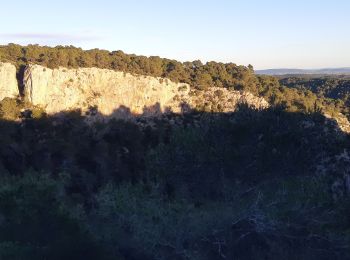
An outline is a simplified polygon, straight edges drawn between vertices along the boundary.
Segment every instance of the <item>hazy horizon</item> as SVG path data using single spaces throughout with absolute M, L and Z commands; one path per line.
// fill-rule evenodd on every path
M 0 23 L 8 25 L 0 31 L 0 44 L 16 43 L 24 45 L 35 44 L 52 46 L 61 45 L 72 45 L 86 49 L 96 48 L 110 50 L 121 50 L 127 53 L 148 56 L 157 56 L 184 61 L 199 59 L 203 61 L 233 62 L 244 65 L 252 64 L 256 70 L 271 69 L 303 69 L 346 68 L 350 67 L 350 53 L 348 49 L 350 38 L 348 26 L 350 19 L 347 13 L 350 8 L 350 2 L 343 0 L 331 1 L 327 0 L 319 1 L 311 0 L 307 2 L 299 0 L 291 2 L 287 2 L 269 0 L 235 1 L 222 0 L 216 1 L 200 0 L 168 2 L 157 0 L 147 3 L 143 1 L 110 1 L 106 0 L 85 2 L 80 0 L 72 2 L 64 0 L 48 5 L 47 1 L 35 0 L 28 5 L 23 0 L 14 3 L 6 2 L 2 4 L 3 14 L 0 18 Z

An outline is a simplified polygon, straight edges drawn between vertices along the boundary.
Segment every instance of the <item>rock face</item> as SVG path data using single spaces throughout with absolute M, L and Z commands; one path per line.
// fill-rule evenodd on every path
M 110 70 L 94 68 L 87 68 L 71 69 L 61 68 L 52 70 L 38 65 L 29 65 L 25 71 L 24 78 L 24 94 L 27 100 L 34 105 L 42 107 L 49 114 L 53 114 L 65 111 L 79 108 L 85 111 L 97 108 L 98 112 L 105 116 L 118 117 L 125 117 L 135 115 L 140 115 L 145 116 L 169 112 L 179 113 L 195 108 L 204 108 L 209 112 L 233 112 L 238 102 L 243 102 L 258 109 L 268 107 L 268 103 L 263 98 L 259 98 L 247 93 L 214 88 L 204 91 L 190 92 L 190 86 L 182 83 L 175 83 L 167 79 L 144 76 L 134 75 L 127 73 Z
M 323 115 L 330 120 L 333 120 L 342 132 L 346 133 L 350 133 L 350 123 L 345 115 L 344 115 L 340 113 L 337 114 L 332 116 L 326 113 Z
M 213 87 L 206 90 L 193 90 L 188 84 L 172 82 L 168 79 L 137 75 L 105 69 L 89 68 L 69 69 L 65 68 L 51 69 L 38 65 L 28 65 L 24 72 L 23 84 L 24 88 L 23 94 L 25 99 L 33 105 L 43 108 L 46 113 L 50 115 L 66 111 L 79 109 L 92 120 L 92 116 L 99 115 L 105 118 L 132 118 L 136 116 L 153 116 L 169 112 L 178 113 L 183 113 L 194 110 L 225 113 L 234 112 L 238 103 L 244 103 L 256 109 L 264 109 L 270 106 L 264 98 L 257 97 L 247 92 L 234 91 L 223 88 L 217 88 Z M 20 96 L 16 74 L 16 67 L 9 63 L 0 63 L 0 101 L 7 97 L 14 98 Z M 341 114 L 332 116 L 325 114 L 328 121 L 337 124 L 341 132 L 350 133 L 350 124 L 347 118 Z
M 15 98 L 19 95 L 18 82 L 17 84 L 16 73 L 16 67 L 13 65 L 9 63 L 4 63 L 0 62 L 0 101 L 7 97 L 11 98 Z
M 100 113 L 107 116 L 127 109 L 130 114 L 147 114 L 163 112 L 169 109 L 176 111 L 180 108 L 173 100 L 175 95 L 183 96 L 189 91 L 189 86 L 185 84 L 177 84 L 165 79 L 143 76 L 136 76 L 126 73 L 103 69 L 91 68 L 68 69 L 62 68 L 52 70 L 38 65 L 31 65 L 26 68 L 24 79 L 24 94 L 28 101 L 35 105 L 40 106 L 45 109 L 48 114 L 52 114 L 68 110 L 80 108 L 84 111 L 92 107 L 96 107 Z
M 190 93 L 190 97 L 188 97 L 188 103 L 191 104 L 191 107 L 208 112 L 218 112 L 225 113 L 234 112 L 236 108 L 237 104 L 243 103 L 248 105 L 250 107 L 257 109 L 265 109 L 269 107 L 268 102 L 263 98 L 254 96 L 254 95 L 248 92 L 233 91 L 224 88 L 212 87 L 207 90 L 203 91 L 195 91 L 194 93 Z

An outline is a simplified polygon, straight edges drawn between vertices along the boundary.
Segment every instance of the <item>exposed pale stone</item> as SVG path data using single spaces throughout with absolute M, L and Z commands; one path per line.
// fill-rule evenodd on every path
M 30 65 L 25 69 L 24 80 L 24 94 L 26 99 L 34 105 L 42 107 L 49 114 L 54 114 L 64 111 L 75 109 L 80 109 L 84 112 L 90 111 L 90 115 L 97 114 L 96 110 L 105 117 L 127 118 L 136 115 L 146 116 L 169 112 L 180 113 L 195 109 L 207 112 L 234 112 L 238 103 L 244 103 L 251 107 L 258 109 L 264 109 L 269 107 L 268 102 L 263 98 L 255 96 L 247 92 L 234 91 L 223 88 L 217 88 L 213 87 L 206 90 L 192 90 L 188 84 L 178 83 L 173 82 L 168 79 L 137 75 L 112 70 L 93 68 L 84 68 L 74 69 L 60 68 L 54 70 L 37 65 Z M 15 76 L 15 69 L 14 65 L 1 63 L 0 70 L 3 80 L 0 84 L 0 97 L 19 95 Z M 330 116 L 325 113 L 326 117 L 335 121 L 343 132 L 350 133 L 350 123 L 344 115 Z M 307 125 L 304 127 L 312 127 Z
M 38 65 L 31 65 L 26 68 L 24 79 L 25 91 L 25 95 L 28 101 L 35 105 L 43 107 L 48 114 L 52 114 L 72 109 L 80 108 L 85 111 L 90 107 L 97 106 L 99 113 L 106 115 L 116 114 L 126 112 L 130 109 L 130 114 L 152 114 L 166 111 L 168 108 L 176 112 L 180 110 L 178 102 L 172 101 L 175 95 L 183 96 L 188 94 L 189 86 L 185 84 L 175 83 L 165 79 L 146 76 L 137 76 L 127 73 L 110 70 L 94 68 L 89 68 L 69 69 L 61 68 L 52 70 Z
M 13 65 L 9 63 L 4 63 L 0 62 L 0 101 L 7 97 L 11 98 L 15 98 L 19 95 L 18 82 L 17 84 L 16 73 L 16 67 Z
M 256 108 L 264 108 L 268 107 L 268 103 L 262 98 L 256 97 L 249 93 L 241 93 L 237 91 L 231 91 L 220 88 L 211 88 L 206 91 L 198 91 L 194 94 L 190 94 L 190 86 L 182 83 L 175 83 L 167 79 L 136 75 L 110 70 L 94 68 L 87 68 L 71 69 L 61 68 L 52 70 L 38 65 L 29 65 L 25 71 L 24 79 L 25 95 L 28 101 L 35 105 L 40 106 L 45 109 L 48 114 L 53 114 L 68 110 L 79 108 L 86 111 L 90 107 L 97 106 L 98 112 L 106 116 L 123 117 L 133 115 L 141 115 L 145 116 L 170 111 L 178 113 L 200 107 L 206 104 L 210 104 L 210 111 L 215 112 L 230 112 L 234 111 L 237 103 L 243 102 Z M 221 108 L 217 110 L 219 103 Z
M 333 116 L 326 113 L 324 113 L 324 116 L 329 119 L 331 120 L 335 120 L 336 123 L 340 130 L 346 133 L 350 133 L 350 123 L 347 118 L 346 116 L 341 113 L 336 113 L 338 114 L 334 115 Z
M 254 95 L 248 92 L 242 92 L 229 90 L 224 88 L 213 87 L 203 91 L 196 91 L 188 98 L 188 102 L 192 107 L 209 112 L 221 112 L 226 113 L 235 111 L 237 104 L 242 103 L 246 104 L 250 107 L 257 109 L 265 109 L 269 107 L 268 102 L 263 98 L 254 96 Z

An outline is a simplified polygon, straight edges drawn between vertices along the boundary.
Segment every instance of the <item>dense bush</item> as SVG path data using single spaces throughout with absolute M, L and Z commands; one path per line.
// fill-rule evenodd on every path
M 21 118 L 36 118 L 34 119 L 40 118 L 46 116 L 46 114 L 42 108 L 34 106 L 30 104 L 25 103 L 19 99 L 9 98 L 4 98 L 0 103 L 0 117 L 1 119 L 10 120 L 12 121 L 17 120 Z
M 350 81 L 349 77 L 333 76 L 296 76 L 294 77 L 283 77 L 279 80 L 281 84 L 288 87 L 292 89 L 296 89 L 303 92 L 310 91 L 317 95 L 318 99 L 331 99 L 335 100 L 331 105 L 338 108 L 345 114 L 349 117 L 350 93 Z
M 63 183 L 53 179 L 46 175 L 40 175 L 28 172 L 23 177 L 1 176 L 0 189 L 0 259 L 98 259 L 109 259 L 108 256 L 96 242 L 83 225 L 78 217 L 79 208 L 73 209 L 69 208 L 69 204 L 65 195 Z
M 291 88 L 306 89 L 311 91 L 319 95 L 319 96 L 323 96 L 329 98 L 337 99 L 348 100 L 349 96 L 350 80 L 349 78 L 344 78 L 340 76 L 315 76 L 311 77 L 303 76 L 297 77 L 288 77 L 280 79 L 280 83 Z
M 153 120 L 156 127 L 140 127 L 133 122 L 115 121 L 88 126 L 78 112 L 67 114 L 63 117 L 43 117 L 39 119 L 26 119 L 21 122 L 1 121 L 0 152 L 0 256 L 5 259 L 105 259 L 224 259 L 257 259 L 262 255 L 268 259 L 317 259 L 326 254 L 326 258 L 332 259 L 349 257 L 350 226 L 347 212 L 350 208 L 345 179 L 350 163 L 345 157 L 340 157 L 349 147 L 348 137 L 341 134 L 319 114 L 290 113 L 276 108 L 258 112 L 241 105 L 235 114 L 191 114 L 174 118 L 182 124 L 171 125 L 166 118 Z

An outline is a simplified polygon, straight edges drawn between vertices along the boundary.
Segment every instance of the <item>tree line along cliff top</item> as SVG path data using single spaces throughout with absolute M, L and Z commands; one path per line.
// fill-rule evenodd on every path
M 126 54 L 121 51 L 109 51 L 96 49 L 86 50 L 72 46 L 61 46 L 51 47 L 35 45 L 22 46 L 14 44 L 0 46 L 0 61 L 6 62 L 10 62 L 16 65 L 19 77 L 22 68 L 28 64 L 37 64 L 51 68 L 64 67 L 68 68 L 93 67 L 116 70 L 136 74 L 167 78 L 175 82 L 188 83 L 195 90 L 205 90 L 211 87 L 217 87 L 250 92 L 255 95 L 263 97 L 272 105 L 279 105 L 292 112 L 313 112 L 319 110 L 326 110 L 327 113 L 336 114 L 340 112 L 347 114 L 347 108 L 342 100 L 338 100 L 322 97 L 308 89 L 282 87 L 278 79 L 271 76 L 255 75 L 252 65 L 242 66 L 231 63 L 208 62 L 204 64 L 200 60 L 189 62 L 181 62 L 174 60 L 166 59 L 155 56 L 148 57 Z
M 60 66 L 68 68 L 93 67 L 116 70 L 143 75 L 168 78 L 175 82 L 181 82 L 190 84 L 199 88 L 205 88 L 211 85 L 219 87 L 229 87 L 233 86 L 237 88 L 246 86 L 253 83 L 252 80 L 254 80 L 252 67 L 238 66 L 232 63 L 227 64 L 211 62 L 204 65 L 201 61 L 186 62 L 182 63 L 175 60 L 165 59 L 155 56 L 149 57 L 125 54 L 121 51 L 115 51 L 111 52 L 104 50 L 94 49 L 86 51 L 72 46 L 64 46 L 50 47 L 34 45 L 23 46 L 12 44 L 5 46 L 0 46 L 0 57 L 1 61 L 7 61 L 15 64 L 19 67 L 29 63 L 33 63 L 45 66 L 51 68 L 56 68 Z

